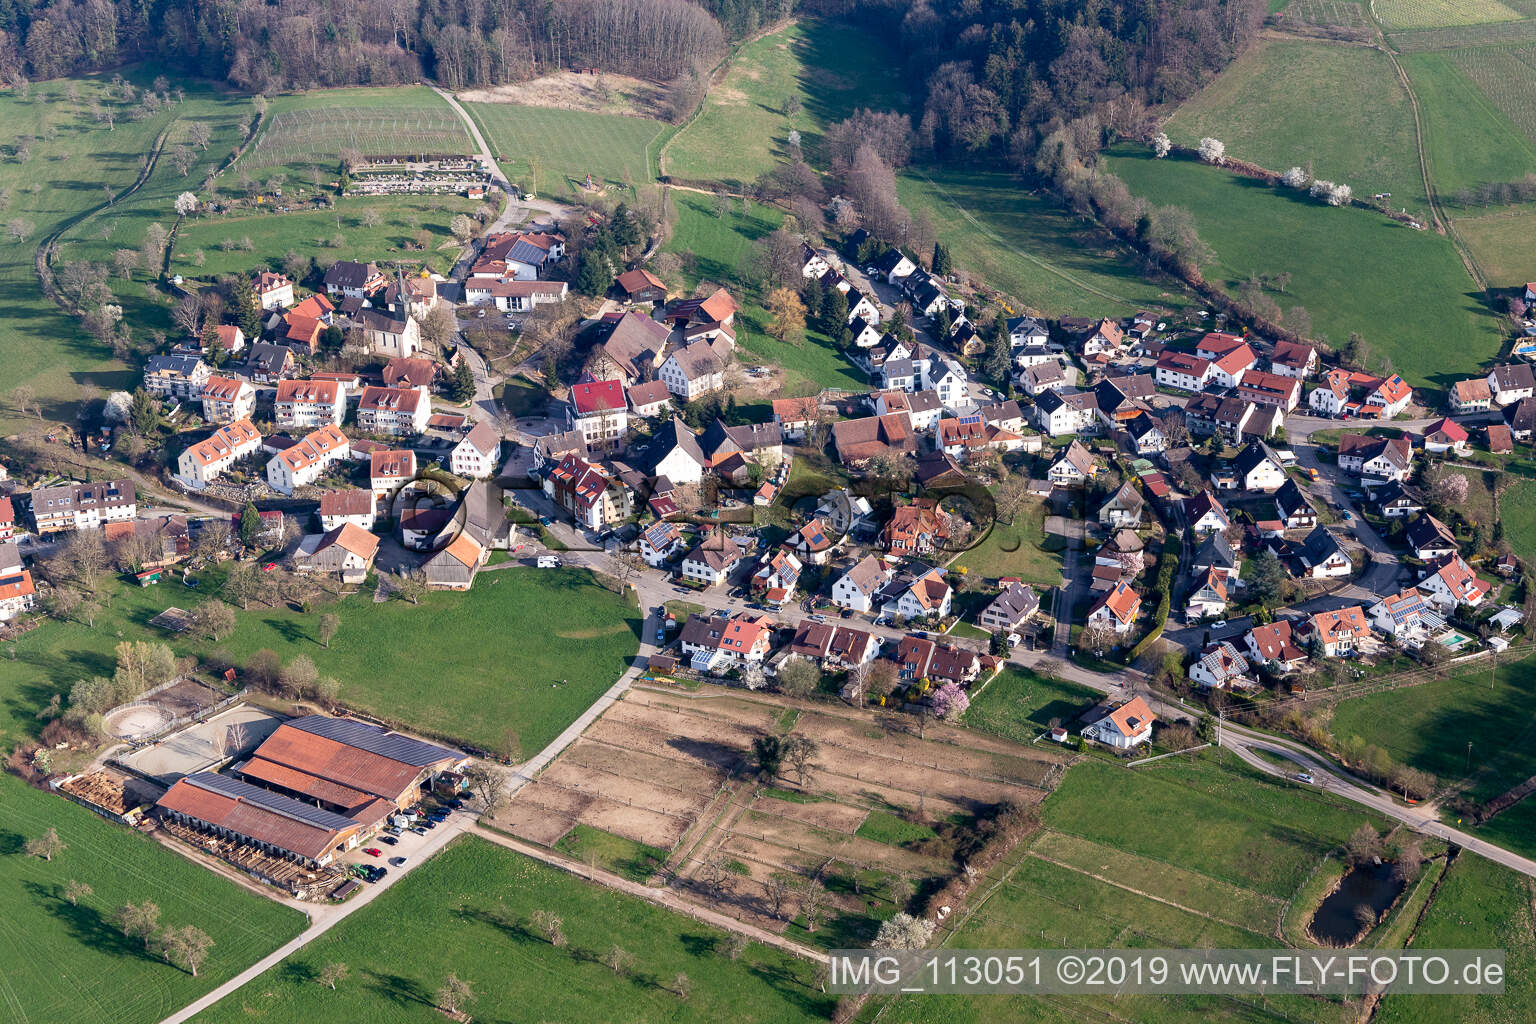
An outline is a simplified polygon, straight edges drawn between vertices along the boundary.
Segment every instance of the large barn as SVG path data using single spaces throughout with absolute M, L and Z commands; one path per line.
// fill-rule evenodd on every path
M 469 760 L 464 753 L 352 719 L 315 715 L 284 721 L 243 764 L 232 766 L 230 776 L 204 772 L 179 780 L 158 803 L 163 814 L 206 831 L 243 840 L 265 851 L 323 867 L 338 849 L 350 849 L 378 830 L 393 813 L 416 804 L 441 774 L 458 770 Z

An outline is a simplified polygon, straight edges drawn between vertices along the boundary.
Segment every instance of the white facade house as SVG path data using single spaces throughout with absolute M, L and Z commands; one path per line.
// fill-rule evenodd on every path
M 254 410 L 256 388 L 246 380 L 212 375 L 204 384 L 201 400 L 204 420 L 211 423 L 225 424 L 249 418 Z
M 177 477 L 186 486 L 195 490 L 202 490 L 241 459 L 260 450 L 262 438 L 248 417 L 220 427 L 209 437 L 187 448 L 179 456 Z
M 325 425 L 341 426 L 346 408 L 345 391 L 337 381 L 323 380 L 286 380 L 279 383 L 274 402 L 274 419 L 278 426 L 309 430 Z
M 502 438 L 489 422 L 481 421 L 455 445 L 450 456 L 450 470 L 457 476 L 473 479 L 487 479 L 499 469 Z
M 1150 740 L 1156 718 L 1142 697 L 1138 696 L 1125 701 L 1113 702 L 1107 701 L 1097 706 L 1095 711 L 1099 716 L 1081 730 L 1083 738 L 1118 749 L 1131 749 Z
M 834 605 L 866 614 L 874 610 L 878 594 L 892 576 L 892 570 L 882 561 L 870 555 L 863 558 L 832 584 L 831 598 Z
M 1097 431 L 1098 419 L 1098 408 L 1094 392 L 1069 390 L 1047 390 L 1036 396 L 1035 413 L 1036 421 L 1041 431 L 1052 437 L 1093 433 Z
M 1155 378 L 1158 384 L 1165 386 L 1193 392 L 1200 392 L 1211 382 L 1215 375 L 1212 363 L 1208 360 L 1186 353 L 1169 351 L 1162 354 L 1155 367 Z
M 349 456 L 350 442 L 336 426 L 327 425 L 309 433 L 298 443 L 274 456 L 267 465 L 267 481 L 272 488 L 287 495 L 318 480 L 332 464 Z
M 722 338 L 711 341 L 698 340 L 683 346 L 670 354 L 658 370 L 658 378 L 666 383 L 668 390 L 685 402 L 724 387 L 724 370 L 729 362 L 730 347 Z
M 359 429 L 365 432 L 388 436 L 415 436 L 424 432 L 431 413 L 431 402 L 425 388 L 392 388 L 369 386 L 364 388 L 359 404 L 357 422 Z

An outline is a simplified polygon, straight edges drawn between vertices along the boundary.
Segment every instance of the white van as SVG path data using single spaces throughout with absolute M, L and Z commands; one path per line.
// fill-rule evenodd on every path
M 555 555 L 544 555 L 537 558 L 537 567 L 542 568 L 559 568 L 562 563 L 560 558 Z

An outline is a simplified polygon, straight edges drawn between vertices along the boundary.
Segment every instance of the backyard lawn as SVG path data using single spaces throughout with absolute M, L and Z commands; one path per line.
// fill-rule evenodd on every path
M 1216 251 L 1216 262 L 1205 270 L 1206 277 L 1233 287 L 1253 274 L 1290 273 L 1286 293 L 1272 295 L 1284 309 L 1300 304 L 1308 310 L 1315 330 L 1338 344 L 1356 331 L 1366 339 L 1377 361 L 1386 356 L 1411 385 L 1444 387 L 1496 356 L 1501 342 L 1500 323 L 1482 303 L 1449 240 L 1430 231 L 1417 231 L 1365 209 L 1332 209 L 1294 190 L 1278 190 L 1258 181 L 1185 159 L 1156 160 L 1144 147 L 1119 147 L 1106 158 L 1110 170 L 1125 180 L 1132 193 L 1158 205 L 1171 204 L 1191 210 L 1202 239 Z M 1417 315 L 1408 319 L 1397 315 L 1403 294 L 1415 294 Z M 1370 268 L 1370 273 L 1354 273 L 1344 268 Z
M 451 972 L 470 984 L 475 997 L 467 1008 L 478 1021 L 666 1021 L 722 1024 L 826 1020 L 834 1002 L 812 986 L 812 965 L 755 943 L 736 961 L 723 954 L 724 933 L 630 896 L 586 882 L 478 838 L 464 836 L 335 929 L 197 1018 L 200 1022 L 391 1021 L 445 1019 L 434 1007 L 436 993 Z M 560 916 L 569 945 L 556 949 L 531 927 L 531 917 L 540 910 Z M 333 991 L 314 980 L 327 963 L 348 964 L 351 975 Z M 618 974 L 602 962 L 615 945 L 634 958 L 627 975 Z M 686 1000 L 673 991 L 679 973 L 690 981 Z
M 0 975 L 0 1018 L 10 1021 L 86 1024 L 153 1024 L 249 966 L 295 935 L 306 925 L 304 915 L 245 889 L 146 838 L 49 793 L 29 788 L 7 773 L 0 777 L 0 806 L 5 822 L 0 834 L 0 952 L 6 966 Z M 147 900 L 159 905 L 163 926 L 197 926 L 215 942 L 197 978 L 144 951 L 139 940 L 126 937 L 111 920 L 118 907 Z M 42 835 L 53 826 L 67 848 L 49 861 L 23 854 L 23 843 Z M 95 890 L 75 905 L 66 901 L 62 890 L 71 879 Z
M 1033 672 L 1026 668 L 1010 664 L 975 695 L 963 721 L 967 727 L 1019 743 L 1030 743 L 1050 728 L 1054 719 L 1075 732 L 1073 724 L 1082 712 L 1102 698 L 1102 694 L 1089 688 Z
M 1046 533 L 1044 527 L 1047 516 L 1046 502 L 1038 501 L 1021 510 L 1011 523 L 995 522 L 987 535 L 974 547 L 959 554 L 953 565 L 966 567 L 971 572 L 990 578 L 1014 576 L 1043 587 L 1059 586 L 1061 582 L 1061 568 L 1066 542 L 1064 538 Z

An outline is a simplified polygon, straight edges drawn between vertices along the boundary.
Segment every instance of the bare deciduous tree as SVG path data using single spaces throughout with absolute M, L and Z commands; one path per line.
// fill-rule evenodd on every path
M 27 855 L 40 858 L 50 862 L 55 855 L 60 853 L 67 848 L 65 843 L 61 840 L 55 827 L 50 826 L 42 836 L 27 841 L 24 848 Z
M 338 983 L 345 980 L 349 975 L 349 967 L 343 962 L 328 962 L 317 975 L 317 982 L 328 987 L 332 990 L 336 990 Z

